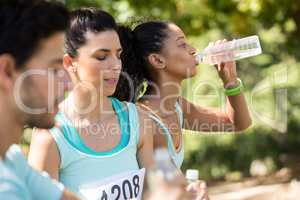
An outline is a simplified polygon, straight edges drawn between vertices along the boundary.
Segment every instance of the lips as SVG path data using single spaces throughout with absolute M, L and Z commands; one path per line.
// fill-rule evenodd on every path
M 194 58 L 195 66 L 199 65 L 199 61 L 196 57 Z
M 115 86 L 117 84 L 118 80 L 117 78 L 106 78 L 108 79 L 104 79 L 104 81 L 107 85 L 111 86 Z

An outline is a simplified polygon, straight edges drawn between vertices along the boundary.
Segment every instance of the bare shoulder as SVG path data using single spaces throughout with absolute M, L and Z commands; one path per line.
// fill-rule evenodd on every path
M 28 162 L 31 166 L 37 170 L 42 171 L 46 171 L 53 178 L 57 180 L 58 180 L 58 173 L 60 162 L 60 157 L 58 149 L 56 145 L 56 143 L 50 132 L 50 130 L 44 129 L 36 129 L 33 131 L 28 158 Z
M 145 109 L 140 107 L 141 106 L 137 106 L 137 110 L 139 118 L 140 126 L 140 127 L 148 129 L 148 131 L 151 130 L 156 127 L 156 125 L 153 120 L 149 117 L 151 113 L 150 111 L 146 110 Z
M 46 129 L 34 129 L 33 133 L 32 134 L 32 138 L 29 151 L 28 160 L 29 164 L 35 169 L 48 172 L 52 178 L 58 179 L 58 173 L 57 173 L 59 166 L 60 162 L 60 158 L 59 151 L 57 147 L 56 143 L 50 132 L 50 130 Z M 49 163 L 53 163 L 50 166 Z
M 157 130 L 157 127 L 153 120 L 149 117 L 149 112 L 137 106 L 137 110 L 139 118 L 139 130 L 140 136 L 139 145 L 142 145 L 144 142 L 145 141 L 153 140 L 153 136 L 154 136 Z
M 39 156 L 49 157 L 54 156 L 57 160 L 59 157 L 59 151 L 55 141 L 49 129 L 34 129 L 32 136 L 29 153 L 29 161 L 33 159 L 31 158 L 41 157 Z
M 56 142 L 55 141 L 52 135 L 51 134 L 49 129 L 41 129 L 35 128 L 32 133 L 32 137 L 31 144 L 35 144 L 36 143 L 42 146 L 47 146 L 52 145 Z

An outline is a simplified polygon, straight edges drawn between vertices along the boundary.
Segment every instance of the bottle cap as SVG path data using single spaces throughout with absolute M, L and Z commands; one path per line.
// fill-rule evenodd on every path
M 186 179 L 191 180 L 198 180 L 199 178 L 199 171 L 195 169 L 188 169 L 186 172 Z
M 199 63 L 203 63 L 204 61 L 204 54 L 202 53 L 197 53 L 196 58 L 197 62 Z

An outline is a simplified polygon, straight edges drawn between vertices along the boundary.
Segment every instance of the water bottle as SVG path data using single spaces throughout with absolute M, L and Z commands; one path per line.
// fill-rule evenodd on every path
M 178 171 L 178 170 L 171 158 L 167 149 L 163 148 L 160 148 L 155 150 L 154 156 L 156 164 L 156 170 L 162 173 L 165 180 L 170 181 L 173 179 Z
M 191 183 L 195 182 L 199 180 L 199 171 L 195 169 L 188 169 L 186 172 L 186 178 L 189 183 Z
M 199 171 L 195 169 L 188 169 L 186 172 L 186 176 L 185 176 L 189 184 L 190 184 L 199 180 Z M 197 191 L 195 190 L 191 191 L 189 191 L 193 193 L 194 199 L 198 198 L 197 197 Z
M 218 64 L 222 62 L 225 62 L 237 60 L 258 55 L 262 53 L 262 51 L 258 36 L 254 35 L 256 36 L 251 36 L 240 39 L 230 41 L 220 44 L 216 45 L 206 48 L 203 52 L 199 53 L 198 53 L 196 57 L 199 63 L 207 64 L 211 65 Z
M 159 148 L 155 150 L 154 154 L 155 162 L 155 166 L 151 169 L 149 170 L 147 174 L 148 182 L 150 190 L 154 191 L 156 187 L 159 187 L 158 182 L 158 180 L 172 181 L 178 173 L 179 173 L 177 168 L 173 162 L 171 158 L 167 149 L 161 148 Z

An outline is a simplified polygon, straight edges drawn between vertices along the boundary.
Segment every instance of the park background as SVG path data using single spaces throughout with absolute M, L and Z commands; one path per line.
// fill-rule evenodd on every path
M 300 0 L 295 0 L 67 0 L 63 1 L 70 9 L 91 6 L 98 7 L 109 12 L 116 18 L 117 22 L 132 25 L 151 19 L 158 19 L 172 21 L 182 28 L 191 44 L 201 51 L 209 42 L 225 38 L 229 40 L 258 34 L 264 54 L 255 57 L 238 61 L 238 75 L 244 81 L 246 95 L 253 121 L 252 127 L 240 134 L 185 132 L 185 159 L 183 169 L 192 168 L 199 169 L 200 177 L 208 182 L 212 196 L 216 196 L 259 185 L 275 185 L 281 184 L 289 188 L 300 178 L 300 80 Z M 219 107 L 223 106 L 222 95 L 222 84 L 213 67 L 205 65 L 199 65 L 199 75 L 183 83 L 183 96 L 200 105 Z M 30 131 L 25 131 L 23 140 L 24 148 L 30 143 Z M 219 199 L 245 199 L 240 194 L 238 197 L 228 196 Z

